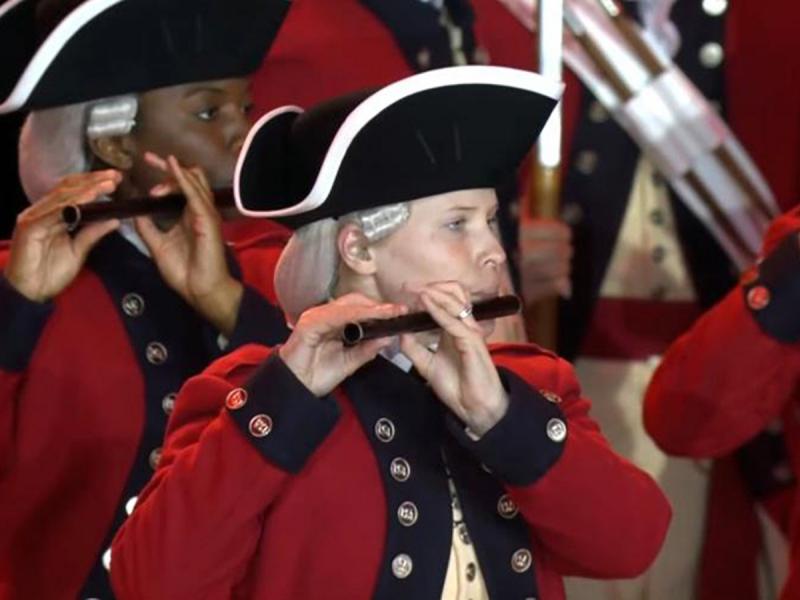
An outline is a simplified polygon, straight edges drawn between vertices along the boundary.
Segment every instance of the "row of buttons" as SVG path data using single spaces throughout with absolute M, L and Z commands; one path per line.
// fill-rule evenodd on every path
M 407 553 L 401 553 L 394 557 L 392 561 L 392 574 L 399 579 L 405 579 L 413 572 L 413 560 Z M 532 565 L 532 555 L 529 549 L 522 548 L 515 551 L 512 555 L 510 562 L 513 571 L 520 574 L 528 571 Z

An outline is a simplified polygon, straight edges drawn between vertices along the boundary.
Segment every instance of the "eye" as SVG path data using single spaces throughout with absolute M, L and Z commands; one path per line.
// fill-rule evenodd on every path
M 195 116 L 202 121 L 211 121 L 215 119 L 219 111 L 219 107 L 213 106 L 215 107 L 210 107 L 203 110 L 195 113 Z
M 252 112 L 254 106 L 253 102 L 249 101 L 245 103 L 244 103 L 241 108 L 243 114 L 247 116 L 248 115 Z
M 458 218 L 448 222 L 445 225 L 446 228 L 452 231 L 460 231 L 464 229 L 466 223 L 466 219 L 462 218 Z

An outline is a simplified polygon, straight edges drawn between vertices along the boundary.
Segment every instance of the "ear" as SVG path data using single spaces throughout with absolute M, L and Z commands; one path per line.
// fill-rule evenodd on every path
M 120 136 L 109 136 L 96 138 L 88 140 L 88 145 L 93 155 L 101 161 L 111 167 L 121 170 L 130 170 L 133 166 L 135 150 L 135 145 L 132 139 L 129 135 L 122 135 Z
M 359 227 L 353 223 L 348 223 L 341 228 L 337 237 L 337 248 L 342 261 L 355 273 L 359 275 L 373 275 L 377 269 L 373 252 L 369 245 L 368 241 Z

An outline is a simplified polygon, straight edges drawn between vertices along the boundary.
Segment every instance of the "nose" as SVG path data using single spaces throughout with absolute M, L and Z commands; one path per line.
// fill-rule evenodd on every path
M 487 231 L 483 237 L 482 246 L 479 255 L 479 259 L 481 266 L 487 266 L 493 268 L 499 267 L 506 262 L 507 257 L 497 234 L 491 229 L 487 228 Z

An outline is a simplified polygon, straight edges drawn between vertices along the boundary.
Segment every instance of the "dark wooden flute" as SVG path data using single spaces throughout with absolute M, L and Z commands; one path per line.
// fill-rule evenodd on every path
M 439 328 L 439 326 L 427 312 L 418 312 L 383 320 L 369 320 L 361 322 L 352 322 L 345 325 L 340 336 L 346 346 L 353 346 L 363 341 L 407 333 L 427 331 Z M 472 308 L 472 316 L 478 321 L 503 317 L 518 313 L 521 307 L 521 300 L 516 295 L 507 295 L 494 298 L 474 304 Z
M 171 194 L 160 198 L 139 198 L 124 200 L 115 200 L 94 202 L 82 205 L 69 205 L 63 208 L 61 214 L 63 222 L 67 225 L 68 231 L 74 231 L 87 223 L 117 218 L 122 219 L 145 215 L 178 216 L 186 206 L 186 197 L 182 194 Z M 219 189 L 214 191 L 215 206 L 222 208 L 234 206 L 234 198 L 232 189 Z

